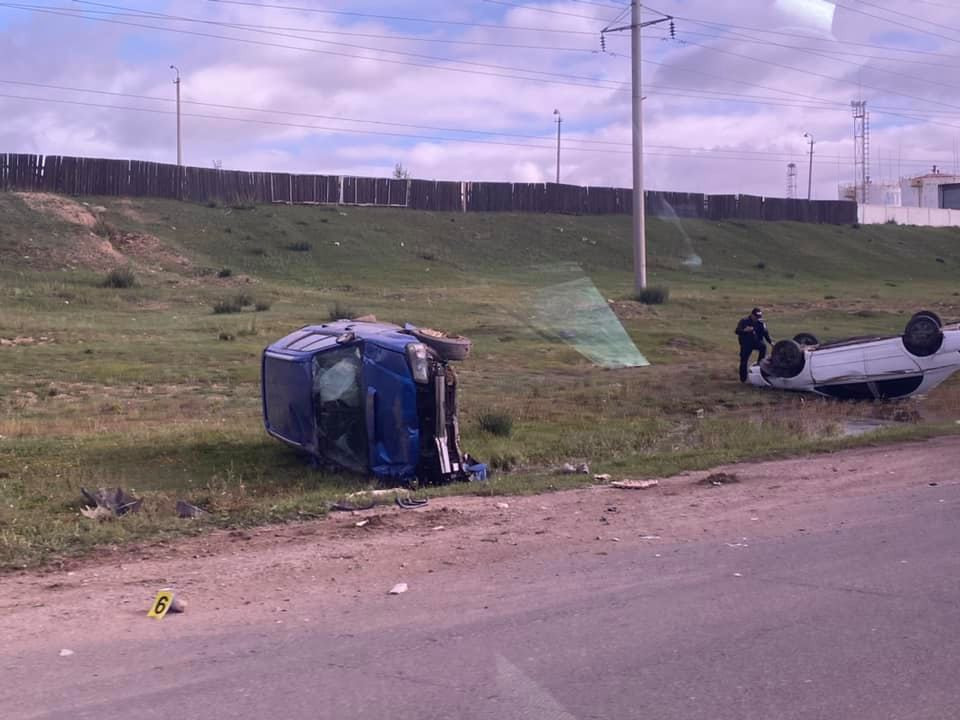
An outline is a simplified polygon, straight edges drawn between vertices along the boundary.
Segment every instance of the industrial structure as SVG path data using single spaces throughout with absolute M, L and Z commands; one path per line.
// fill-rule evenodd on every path
M 870 148 L 869 133 L 869 114 L 866 110 L 866 100 L 851 101 L 851 106 L 853 110 L 854 126 L 854 135 L 855 199 L 859 202 L 865 204 L 869 202 L 869 187 L 870 183 L 869 166 L 869 154 Z
M 797 164 L 792 162 L 787 165 L 787 173 L 786 196 L 789 199 L 795 199 L 797 196 Z
M 930 173 L 911 178 L 901 179 L 901 205 L 909 207 L 960 209 L 960 176 L 952 174 L 943 174 L 937 166 L 933 166 Z

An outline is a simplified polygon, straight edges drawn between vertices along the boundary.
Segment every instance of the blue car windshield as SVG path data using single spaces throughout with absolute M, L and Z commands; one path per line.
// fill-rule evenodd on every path
M 365 471 L 367 464 L 367 449 L 366 426 L 361 380 L 362 361 L 360 344 L 348 347 L 332 349 L 314 356 L 313 390 L 318 432 L 318 446 L 321 454 L 337 464 L 358 471 Z

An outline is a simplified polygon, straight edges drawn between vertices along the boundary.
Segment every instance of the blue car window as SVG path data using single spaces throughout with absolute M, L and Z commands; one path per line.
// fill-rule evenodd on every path
M 314 405 L 317 414 L 318 446 L 320 453 L 335 463 L 360 472 L 365 471 L 367 466 L 367 445 L 365 412 L 361 383 L 362 356 L 359 344 L 348 347 L 334 349 L 317 354 L 314 358 L 314 378 L 313 383 Z

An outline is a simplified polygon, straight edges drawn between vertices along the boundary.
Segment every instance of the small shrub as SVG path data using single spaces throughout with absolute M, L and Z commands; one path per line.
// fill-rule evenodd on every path
M 259 256 L 264 256 L 267 254 L 265 249 L 260 247 L 249 248 L 248 252 L 250 255 Z
M 235 341 L 235 336 L 227 332 L 220 332 L 217 338 L 221 341 Z
M 255 303 L 254 308 L 256 312 L 260 312 L 269 311 L 272 305 L 269 302 L 259 301 Z
M 241 313 L 244 306 L 237 302 L 236 298 L 227 298 L 217 302 L 212 307 L 213 314 L 222 314 Z
M 297 220 L 296 219 L 295 224 L 306 227 L 307 226 L 309 226 L 309 222 L 301 219 L 302 220 Z
M 885 224 L 890 225 L 897 225 L 899 224 L 896 219 L 892 218 L 889 218 L 885 223 Z
M 824 295 L 823 298 L 825 300 L 832 300 L 837 299 L 836 296 L 832 295 Z
M 361 314 L 351 307 L 342 303 L 338 300 L 329 308 L 328 315 L 328 320 L 333 321 L 341 319 L 357 317 Z
M 197 270 L 197 274 L 201 277 L 208 277 L 214 275 L 216 271 L 214 268 L 206 267 L 201 267 Z
M 766 268 L 766 263 L 762 261 L 755 263 L 755 268 L 762 270 Z
M 93 233 L 100 237 L 111 239 L 117 235 L 116 229 L 109 223 L 102 219 L 98 219 L 92 228 Z
M 796 273 L 790 272 L 786 273 L 784 273 L 784 277 L 787 279 L 793 279 L 796 277 Z
M 430 262 L 437 261 L 437 255 L 431 252 L 418 252 L 417 256 L 422 259 Z
M 311 243 L 304 241 L 299 241 L 290 243 L 285 246 L 285 249 L 295 252 L 308 252 L 312 250 L 312 246 Z
M 224 233 L 228 234 L 232 234 L 233 230 L 232 231 L 232 227 L 225 227 L 224 229 Z
M 512 434 L 513 428 L 513 420 L 512 416 L 505 412 L 486 412 L 479 416 L 478 420 L 478 424 L 481 430 L 490 434 L 502 437 L 508 437 Z
M 138 284 L 135 275 L 131 269 L 127 268 L 118 268 L 109 272 L 101 283 L 102 287 L 106 288 L 125 289 L 134 287 Z
M 238 292 L 234 297 L 234 302 L 242 307 L 247 307 L 253 305 L 255 301 L 253 297 L 249 293 L 245 292 Z
M 215 201 L 209 201 L 205 204 L 207 208 L 213 209 L 218 207 L 218 203 Z
M 520 459 L 515 455 L 511 453 L 493 453 L 489 459 L 489 464 L 492 469 L 505 472 L 509 472 L 517 467 L 520 463 Z
M 669 288 L 659 286 L 657 287 L 648 287 L 643 289 L 636 296 L 636 300 L 644 304 L 651 305 L 665 304 L 669 298 Z
M 944 258 L 938 257 L 936 257 L 935 260 L 938 263 L 944 264 L 945 262 Z
M 851 224 L 851 229 L 856 230 L 860 230 L 861 226 L 859 222 L 855 222 Z
M 223 268 L 217 272 L 217 278 L 227 278 L 233 275 L 231 268 Z

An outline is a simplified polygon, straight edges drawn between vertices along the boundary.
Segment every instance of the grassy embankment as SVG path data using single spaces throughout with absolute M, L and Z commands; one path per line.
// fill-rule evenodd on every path
M 528 492 L 583 482 L 585 478 L 553 475 L 552 468 L 569 460 L 587 460 L 595 471 L 640 478 L 730 461 L 952 432 L 960 382 L 954 379 L 926 400 L 899 405 L 843 404 L 750 390 L 737 383 L 734 324 L 754 303 L 764 305 L 775 339 L 806 329 L 824 337 L 899 332 L 909 314 L 923 306 L 952 319 L 960 316 L 956 277 L 960 261 L 960 231 L 881 226 L 859 228 L 784 224 L 649 221 L 651 282 L 670 287 L 669 303 L 650 307 L 631 301 L 629 218 L 483 214 L 440 214 L 381 209 L 304 207 L 210 207 L 159 201 L 86 199 L 97 211 L 67 200 L 53 204 L 0 194 L 0 339 L 0 434 L 0 567 L 21 567 L 81 552 L 95 544 L 197 531 L 207 526 L 278 521 L 321 512 L 329 500 L 365 485 L 360 478 L 320 475 L 263 433 L 258 390 L 259 352 L 266 343 L 303 324 L 325 320 L 332 308 L 450 329 L 474 338 L 474 356 L 460 367 L 465 447 L 500 470 L 485 492 Z M 653 366 L 616 372 L 594 368 L 563 341 L 545 337 L 529 326 L 529 303 L 535 290 L 580 274 L 595 282 Z M 147 499 L 144 513 L 112 523 L 94 523 L 78 515 L 79 487 L 122 485 Z M 915 417 L 869 437 L 848 439 L 841 430 L 847 419 L 892 415 Z M 215 511 L 207 521 L 185 523 L 172 515 L 177 497 L 205 505 Z M 481 431 L 477 418 L 484 412 L 507 413 L 515 422 L 509 438 Z M 110 269 L 130 267 L 137 280 L 135 288 L 101 287 Z M 212 306 L 242 296 L 243 312 L 215 314 Z M 693 251 L 703 260 L 697 269 L 681 263 Z

